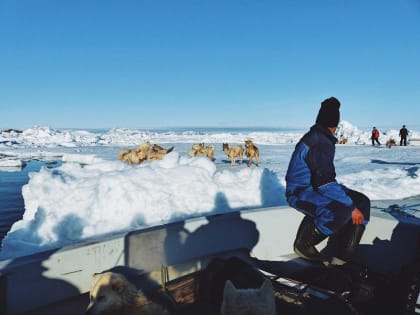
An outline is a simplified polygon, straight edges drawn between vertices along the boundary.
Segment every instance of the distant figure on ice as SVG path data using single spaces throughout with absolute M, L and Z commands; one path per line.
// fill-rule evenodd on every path
M 404 144 L 405 147 L 407 144 L 407 142 L 408 130 L 407 130 L 405 125 L 403 125 L 399 132 L 400 140 L 400 146 L 402 146 Z
M 371 136 L 372 144 L 373 145 L 375 145 L 375 141 L 379 146 L 380 144 L 380 143 L 378 139 L 379 139 L 379 134 L 380 136 L 379 130 L 375 127 L 373 127 Z
M 297 255 L 305 259 L 319 261 L 329 260 L 314 247 L 329 236 L 328 244 L 333 243 L 337 244 L 337 252 L 333 255 L 345 260 L 350 260 L 354 253 L 360 241 L 370 216 L 370 201 L 367 196 L 337 183 L 334 163 L 335 147 L 337 140 L 334 134 L 337 128 L 340 115 L 339 111 L 340 103 L 336 98 L 332 97 L 323 101 L 317 117 L 316 122 L 297 144 L 291 158 L 286 175 L 286 196 L 288 204 L 305 215 L 298 229 L 294 245 L 294 250 Z

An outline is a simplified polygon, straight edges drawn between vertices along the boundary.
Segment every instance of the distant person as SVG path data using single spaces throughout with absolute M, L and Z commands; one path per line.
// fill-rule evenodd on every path
M 371 136 L 372 144 L 373 145 L 375 145 L 375 141 L 378 145 L 380 145 L 379 138 L 380 134 L 379 130 L 375 127 L 373 127 Z
M 405 125 L 403 125 L 399 132 L 400 140 L 400 146 L 402 146 L 404 144 L 405 147 L 407 144 L 407 137 L 409 132 L 408 131 Z
M 338 251 L 335 255 L 345 260 L 350 260 L 359 243 L 370 217 L 370 201 L 368 197 L 361 193 L 350 189 L 341 184 L 337 183 L 334 162 L 336 138 L 334 134 L 337 128 L 340 115 L 339 111 L 340 103 L 336 98 L 332 97 L 323 101 L 316 119 L 316 124 L 299 140 L 292 155 L 286 175 L 286 196 L 288 204 L 305 215 L 298 229 L 294 244 L 294 250 L 297 255 L 305 259 L 319 261 L 329 260 L 314 247 L 328 237 L 330 241 L 338 243 Z

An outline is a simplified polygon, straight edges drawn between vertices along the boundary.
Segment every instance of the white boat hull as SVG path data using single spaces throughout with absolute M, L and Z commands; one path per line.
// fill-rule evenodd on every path
M 0 262 L 0 280 L 1 314 L 9 315 L 29 313 L 34 314 L 73 314 L 88 304 L 85 293 L 89 291 L 92 275 L 117 266 L 124 266 L 149 273 L 154 280 L 160 283 L 162 266 L 168 266 L 168 276 L 172 278 L 202 268 L 207 264 L 209 256 L 219 253 L 245 249 L 255 256 L 262 260 L 286 261 L 295 258 L 292 249 L 292 245 L 297 228 L 302 218 L 302 214 L 287 206 L 242 211 L 233 213 L 198 218 L 118 235 L 98 241 L 80 244 L 25 257 Z M 397 272 L 405 265 L 412 261 L 419 236 L 420 226 L 404 219 L 405 215 L 394 215 L 373 209 L 371 220 L 358 249 L 357 256 L 360 262 L 382 272 Z M 58 312 L 58 308 L 63 304 L 67 306 Z

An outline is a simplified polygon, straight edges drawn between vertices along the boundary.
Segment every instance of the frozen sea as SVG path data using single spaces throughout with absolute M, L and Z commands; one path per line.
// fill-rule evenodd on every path
M 244 209 L 286 205 L 284 194 L 284 177 L 294 146 L 307 129 L 262 128 L 172 128 L 151 130 L 120 128 L 97 130 L 56 129 L 36 126 L 22 131 L 13 130 L 0 133 L 0 207 L 1 229 L 9 231 L 3 240 L 0 260 L 22 256 L 52 248 L 76 243 L 114 233 L 132 230 L 179 220 L 204 214 L 221 213 Z M 420 146 L 395 146 L 388 150 L 384 144 L 391 138 L 398 141 L 398 129 L 381 130 L 381 146 L 372 146 L 369 138 L 371 130 L 363 130 L 344 120 L 339 126 L 336 135 L 346 137 L 348 143 L 337 146 L 335 161 L 338 181 L 353 189 L 361 191 L 371 198 L 373 206 L 380 210 L 386 210 L 389 205 L 397 204 L 407 213 L 418 216 L 420 200 Z M 127 165 L 118 160 L 118 150 L 135 148 L 146 140 L 164 147 L 174 146 L 174 150 L 161 161 L 145 162 L 139 165 Z M 233 145 L 243 144 L 246 139 L 252 139 L 260 151 L 260 165 L 246 166 L 246 156 L 243 163 L 232 166 L 222 150 L 222 143 Z M 187 154 L 193 143 L 202 143 L 215 146 L 215 159 L 211 161 L 204 157 L 191 157 Z M 410 138 L 420 138 L 420 131 L 410 130 Z

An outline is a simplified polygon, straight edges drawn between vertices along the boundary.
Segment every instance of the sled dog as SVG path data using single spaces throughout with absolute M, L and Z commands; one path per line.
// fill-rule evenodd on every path
M 256 166 L 258 166 L 259 162 L 259 150 L 256 145 L 251 141 L 253 140 L 246 140 L 245 143 L 245 152 L 248 159 L 247 167 L 248 166 L 249 168 L 252 164 L 252 160 L 255 159 L 256 163 Z
M 168 315 L 170 314 L 166 307 L 150 300 L 130 282 L 122 274 L 113 272 L 105 272 L 98 274 L 94 274 L 92 284 L 90 291 L 90 301 L 86 310 L 85 315 L 129 315 L 140 314 L 163 315 Z
M 396 143 L 394 139 L 389 139 L 386 143 L 386 147 L 389 148 L 390 148 L 395 145 L 396 145 Z
M 223 143 L 223 147 L 222 145 L 223 150 L 228 158 L 230 158 L 231 162 L 231 166 L 235 165 L 236 163 L 236 159 L 240 159 L 240 163 L 242 163 L 243 159 L 243 149 L 242 145 L 239 145 L 234 147 L 230 147 L 228 143 Z
M 198 156 L 205 156 L 209 158 L 210 160 L 214 160 L 214 146 L 211 145 L 206 147 L 204 143 L 200 143 L 198 144 L 194 144 L 192 145 L 192 149 L 188 152 L 189 156 L 193 157 Z
M 165 154 L 169 153 L 175 148 L 173 146 L 167 149 L 165 149 L 160 146 L 156 144 L 151 145 L 149 141 L 146 141 L 136 149 L 126 150 L 120 150 L 118 154 L 118 159 L 128 164 L 142 164 L 145 160 L 150 161 L 157 160 L 161 160 Z

